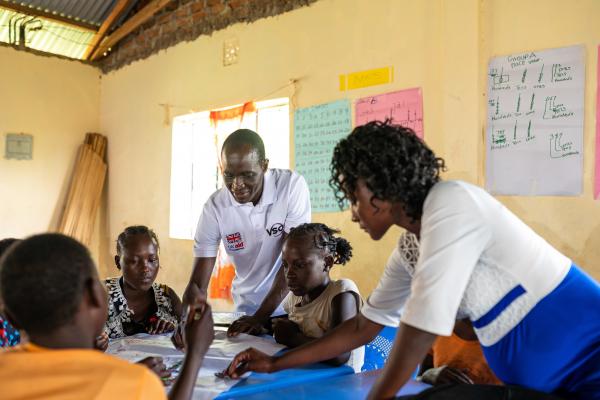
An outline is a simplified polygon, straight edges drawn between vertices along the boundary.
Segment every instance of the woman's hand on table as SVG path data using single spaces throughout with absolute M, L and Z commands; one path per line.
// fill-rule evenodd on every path
M 161 334 L 174 331 L 176 327 L 173 323 L 156 317 L 150 318 L 150 324 L 147 328 L 147 334 Z
M 223 371 L 223 375 L 236 379 L 241 377 L 245 373 L 249 371 L 269 373 L 275 371 L 274 362 L 275 358 L 253 348 L 249 348 L 235 356 L 231 363 L 225 371 Z

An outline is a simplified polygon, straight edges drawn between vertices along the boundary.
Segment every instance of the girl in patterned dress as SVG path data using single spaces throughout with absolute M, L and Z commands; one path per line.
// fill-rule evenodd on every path
M 109 278 L 104 281 L 108 292 L 108 317 L 104 330 L 104 334 L 98 338 L 97 347 L 104 350 L 108 343 L 108 338 L 117 338 L 142 333 L 159 334 L 169 332 L 174 330 L 181 315 L 181 301 L 175 292 L 166 285 L 154 282 L 160 267 L 159 258 L 159 243 L 156 234 L 146 226 L 129 226 L 118 236 L 116 249 L 115 264 L 122 274 L 120 277 Z

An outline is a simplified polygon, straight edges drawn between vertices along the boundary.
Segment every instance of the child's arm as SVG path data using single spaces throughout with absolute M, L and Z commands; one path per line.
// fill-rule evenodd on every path
M 276 318 L 272 320 L 273 335 L 276 341 L 276 342 L 284 345 L 290 348 L 294 348 L 315 340 L 314 338 L 304 335 L 297 324 L 287 318 Z
M 360 301 L 357 294 L 353 292 L 344 292 L 335 296 L 332 300 L 332 313 L 331 330 L 341 324 L 345 321 L 354 318 L 358 313 Z M 349 360 L 351 352 L 346 352 L 326 361 L 325 362 L 331 365 L 340 365 L 345 364 Z

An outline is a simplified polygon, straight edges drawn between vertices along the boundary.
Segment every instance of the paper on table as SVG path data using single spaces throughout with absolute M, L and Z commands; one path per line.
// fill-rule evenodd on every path
M 227 380 L 216 378 L 213 374 L 224 370 L 236 354 L 251 347 L 271 355 L 286 347 L 274 342 L 273 338 L 264 338 L 243 334 L 233 338 L 228 338 L 225 331 L 215 329 L 215 338 L 206 355 L 196 381 L 193 399 L 198 400 L 212 399 L 223 391 L 227 390 L 236 384 L 238 380 Z M 162 357 L 165 364 L 169 368 L 182 361 L 184 354 L 180 351 L 175 349 L 170 339 L 170 334 L 158 335 L 139 334 L 129 337 L 111 340 L 106 353 L 111 354 L 131 362 L 137 362 L 147 357 L 156 356 Z
M 230 338 L 226 337 L 226 332 L 216 332 L 214 340 L 207 353 L 207 357 L 231 359 L 240 352 L 252 347 L 269 355 L 272 355 L 285 348 L 285 346 L 278 344 L 271 338 L 265 338 L 242 334 L 236 337 Z
M 246 313 L 244 312 L 213 312 L 213 318 L 214 324 L 227 325 L 229 325 L 241 317 L 246 315 Z

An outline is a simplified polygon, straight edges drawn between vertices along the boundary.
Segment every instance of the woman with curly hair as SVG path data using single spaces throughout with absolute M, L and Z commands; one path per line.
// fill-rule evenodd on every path
M 384 325 L 399 326 L 392 354 L 369 396 L 374 399 L 394 397 L 425 355 L 438 335 L 449 337 L 457 319 L 469 318 L 492 370 L 503 382 L 578 399 L 600 399 L 600 286 L 499 202 L 481 188 L 462 181 L 441 181 L 440 176 L 445 164 L 409 129 L 387 123 L 373 122 L 357 128 L 335 147 L 332 163 L 332 183 L 341 206 L 346 199 L 351 202 L 352 219 L 375 240 L 379 240 L 393 224 L 399 226 L 419 237 L 420 253 L 414 269 L 406 267 L 401 250 L 394 249 L 378 286 L 367 300 L 359 315 L 317 341 L 277 357 L 268 357 L 251 350 L 238 355 L 229 371 L 235 376 L 244 370 L 272 371 L 329 358 L 370 341 Z M 246 362 L 239 372 L 235 369 L 239 362 Z

